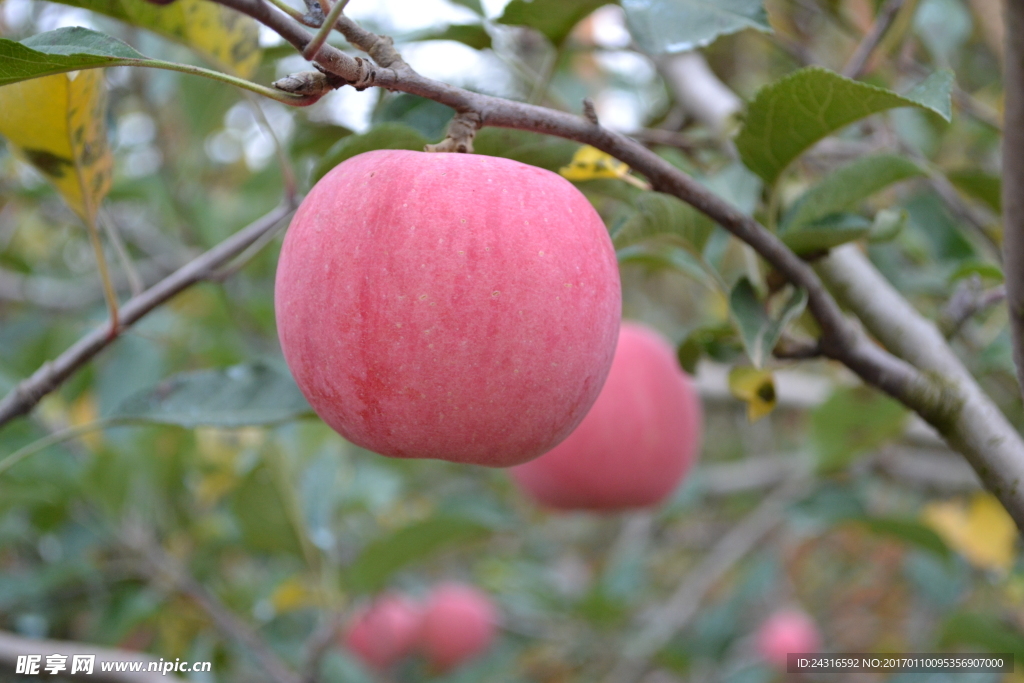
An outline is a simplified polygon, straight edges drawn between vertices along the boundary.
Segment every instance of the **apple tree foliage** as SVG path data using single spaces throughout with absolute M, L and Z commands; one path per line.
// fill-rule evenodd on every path
M 469 666 L 432 679 L 419 660 L 404 664 L 395 681 L 600 681 L 644 637 L 646 620 L 775 486 L 794 476 L 807 482 L 785 502 L 776 525 L 699 595 L 699 607 L 644 663 L 664 680 L 770 681 L 779 675 L 755 657 L 751 634 L 771 611 L 795 603 L 815 617 L 830 651 L 984 651 L 1024 653 L 1024 574 L 1011 521 L 960 460 L 922 430 L 906 409 L 822 360 L 780 360 L 772 351 L 815 333 L 803 292 L 779 285 L 748 248 L 681 200 L 655 192 L 620 163 L 575 143 L 522 131 L 486 128 L 476 135 L 474 150 L 563 173 L 590 199 L 606 221 L 622 266 L 625 315 L 652 324 L 678 344 L 680 363 L 700 376 L 707 410 L 702 460 L 672 500 L 658 510 L 612 517 L 544 514 L 517 496 L 501 470 L 380 458 L 346 443 L 314 417 L 283 365 L 273 324 L 273 278 L 280 237 L 251 250 L 223 278 L 195 285 L 155 310 L 25 417 L 0 426 L 0 631 L 147 651 L 157 657 L 214 661 L 212 681 L 251 680 L 262 676 L 249 649 L 139 557 L 139 533 L 167 553 L 289 667 L 299 671 L 323 626 L 385 588 L 420 594 L 445 579 L 469 581 L 491 593 L 505 613 L 499 644 Z M 402 52 L 452 60 L 434 67 L 454 73 L 463 61 L 487 72 L 458 74 L 472 87 L 573 112 L 589 96 L 602 114 L 627 105 L 627 131 L 764 225 L 807 259 L 854 242 L 915 306 L 941 324 L 968 368 L 1016 425 L 1024 424 L 1004 308 L 989 305 L 966 319 L 951 319 L 951 296 L 982 295 L 998 286 L 1000 38 L 997 0 L 907 0 L 858 81 L 838 74 L 884 4 L 870 0 L 620 0 L 451 0 L 440 23 L 402 32 L 388 28 L 400 2 L 352 0 L 348 9 L 367 25 L 392 34 Z M 299 108 L 265 85 L 302 66 L 293 49 L 262 37 L 256 23 L 208 0 L 179 0 L 163 7 L 140 0 L 2 0 L 0 17 L 0 395 L 107 319 L 99 261 L 122 302 L 272 209 L 292 182 L 300 194 L 343 159 L 374 149 L 420 149 L 443 138 L 452 111 L 427 99 L 372 90 Z M 695 49 L 747 104 L 723 136 L 685 114 L 657 65 Z M 318 680 L 358 683 L 375 679 L 337 646 L 328 646 L 314 664 Z

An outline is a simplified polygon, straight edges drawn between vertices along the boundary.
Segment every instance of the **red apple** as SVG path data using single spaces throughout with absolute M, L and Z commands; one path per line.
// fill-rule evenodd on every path
M 697 457 L 701 439 L 702 410 L 699 398 L 689 378 L 680 368 L 672 347 L 658 332 L 639 324 L 623 322 L 612 367 L 598 399 L 579 427 L 561 444 L 536 460 L 512 469 L 510 474 L 525 493 L 543 505 L 556 509 L 611 511 L 656 505 L 674 491 Z
M 473 587 L 455 583 L 446 583 L 435 588 L 426 603 L 420 636 L 420 646 L 431 668 L 438 672 L 448 671 L 481 654 L 489 647 L 495 638 L 498 620 L 498 609 L 486 594 Z
M 767 662 L 784 671 L 787 667 L 787 655 L 791 653 L 814 653 L 819 651 L 821 641 L 818 629 L 812 618 L 801 610 L 789 608 L 777 611 L 761 624 L 756 635 L 756 645 L 759 653 Z
M 368 666 L 381 670 L 388 668 L 412 652 L 417 642 L 423 615 L 421 607 L 404 597 L 395 595 L 384 595 L 357 613 L 349 624 L 343 639 L 345 647 Z
M 601 218 L 577 189 L 556 174 L 511 160 L 475 155 L 382 150 L 358 155 L 337 166 L 316 184 L 299 208 L 284 241 L 276 279 L 276 318 L 284 356 L 302 392 L 325 422 L 354 443 L 387 456 L 440 459 L 499 467 L 522 463 L 552 448 L 574 429 L 597 397 L 614 354 L 622 300 L 615 253 Z

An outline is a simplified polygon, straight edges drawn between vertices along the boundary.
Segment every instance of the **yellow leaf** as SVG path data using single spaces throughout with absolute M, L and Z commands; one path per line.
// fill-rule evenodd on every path
M 773 412 L 776 404 L 776 395 L 772 373 L 767 370 L 762 370 L 747 366 L 737 366 L 730 371 L 728 382 L 731 393 L 736 397 L 746 402 L 748 407 L 748 418 L 752 423 Z
M 561 168 L 558 173 L 570 181 L 582 181 L 605 178 L 626 178 L 630 169 L 626 164 L 603 152 L 591 146 L 582 146 L 576 151 L 570 164 Z
M 169 5 L 159 6 L 143 0 L 58 0 L 64 3 L 102 13 L 165 36 L 189 46 L 213 64 L 246 78 L 253 74 L 261 61 L 261 52 L 258 41 L 258 25 L 254 20 L 233 10 L 206 0 L 177 0 Z
M 974 566 L 1004 573 L 1009 571 L 1015 560 L 1014 544 L 1017 536 L 1017 531 L 1012 519 L 995 497 L 986 493 L 978 493 L 966 505 L 958 501 L 935 502 L 927 505 L 922 512 L 922 521 L 943 538 L 950 547 L 958 551 Z
M 93 225 L 99 204 L 110 188 L 112 175 L 113 159 L 107 140 L 105 121 L 106 100 L 102 68 L 34 79 L 0 87 L 0 135 L 6 137 L 20 157 L 37 168 L 59 191 L 72 209 L 89 225 Z
M 69 411 L 69 421 L 72 426 L 80 426 L 96 422 L 99 416 L 94 397 L 89 393 L 84 393 L 72 405 Z M 99 428 L 79 436 L 81 440 L 90 450 L 96 450 L 103 442 L 103 433 Z
M 218 470 L 210 473 L 203 474 L 200 479 L 195 492 L 196 497 L 200 505 L 205 508 L 211 507 L 227 493 L 236 487 L 240 480 L 233 471 Z
M 302 583 L 298 577 L 292 577 L 285 581 L 276 588 L 270 599 L 276 613 L 280 614 L 319 604 L 317 596 Z

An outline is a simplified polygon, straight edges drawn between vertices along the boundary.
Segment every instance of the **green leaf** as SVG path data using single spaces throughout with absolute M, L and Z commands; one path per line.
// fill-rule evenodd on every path
M 153 388 L 130 397 L 116 409 L 110 417 L 137 420 L 192 428 L 200 426 L 236 427 L 279 423 L 310 415 L 312 410 L 290 376 L 263 363 L 257 362 L 215 370 L 205 370 L 182 373 L 168 378 Z
M 490 49 L 492 42 L 490 36 L 481 24 L 458 24 L 447 26 L 446 28 L 415 37 L 414 39 L 423 41 L 434 40 L 447 40 L 459 42 L 477 50 Z
M 988 173 L 979 169 L 961 169 L 947 173 L 947 178 L 960 190 L 969 196 L 980 201 L 997 214 L 1001 214 L 1001 179 L 999 175 Z
M 968 278 L 974 275 L 977 275 L 993 284 L 999 284 L 1005 281 L 1005 275 L 999 266 L 991 263 L 971 260 L 963 263 L 950 275 L 949 280 L 951 284 L 961 279 Z
M 295 528 L 289 519 L 285 502 L 275 481 L 273 468 L 260 464 L 242 482 L 232 495 L 230 506 L 242 535 L 243 542 L 249 549 L 257 552 L 272 553 L 285 552 L 295 554 L 301 554 L 301 542 L 296 533 Z
M 867 238 L 872 242 L 877 243 L 890 241 L 896 238 L 906 226 L 909 220 L 909 212 L 902 208 L 881 209 L 874 218 Z
M 0 86 L 49 75 L 77 70 L 117 65 L 124 59 L 147 59 L 130 46 L 115 38 L 80 27 L 63 28 L 33 36 L 21 43 L 0 38 Z
M 474 151 L 480 154 L 508 158 L 556 172 L 570 163 L 580 144 L 563 139 L 520 130 L 488 127 L 478 132 L 474 140 Z
M 766 32 L 772 32 L 762 0 L 621 0 L 630 32 L 642 51 L 652 55 L 684 52 L 713 43 L 716 38 L 750 28 Z
M 714 227 L 713 222 L 703 214 L 684 202 L 670 195 L 651 191 L 643 193 L 636 200 L 636 213 L 623 224 L 612 236 L 616 247 L 621 249 L 655 236 L 668 235 L 681 239 L 687 248 L 695 254 L 701 253 Z
M 383 123 L 400 123 L 417 131 L 428 141 L 439 141 L 444 137 L 454 112 L 451 108 L 426 98 L 406 93 L 392 93 L 383 97 L 371 118 L 373 126 Z
M 481 16 L 485 16 L 485 12 L 480 0 L 449 0 L 453 3 L 467 8 Z
M 739 280 L 730 293 L 730 308 L 749 358 L 756 368 L 761 368 L 772 352 L 787 324 L 801 314 L 807 302 L 806 290 L 801 289 L 795 290 L 784 306 L 774 318 L 769 315 L 749 280 L 745 277 Z
M 938 645 L 945 647 L 958 646 L 979 647 L 991 653 L 1012 653 L 1018 662 L 1024 661 L 1024 636 L 1018 627 L 993 615 L 967 612 L 959 612 L 948 617 L 942 627 Z
M 798 254 L 807 254 L 824 251 L 867 236 L 871 232 L 872 223 L 863 217 L 855 214 L 844 213 L 827 216 L 813 223 L 779 233 L 779 237 L 789 248 Z
M 871 517 L 863 516 L 851 518 L 848 522 L 863 526 L 873 533 L 906 542 L 936 555 L 944 559 L 951 559 L 955 554 L 936 532 L 915 519 L 895 517 Z
M 258 39 L 258 24 L 252 19 L 226 7 L 204 0 L 177 0 L 171 4 L 160 6 L 144 0 L 56 0 L 65 4 L 94 11 L 151 31 L 184 44 L 193 49 L 210 62 L 242 77 L 250 77 L 260 64 L 261 56 Z
M 909 413 L 901 404 L 877 391 L 864 386 L 839 389 L 824 403 L 817 407 L 811 414 L 811 438 L 816 447 L 820 470 L 827 472 L 842 469 L 860 455 L 872 451 L 902 433 Z
M 609 4 L 610 0 L 512 0 L 504 9 L 503 14 L 496 21 L 501 24 L 530 26 L 543 34 L 556 46 L 560 45 L 571 32 L 575 25 L 599 7 Z
M 674 270 L 688 275 L 697 281 L 704 282 L 708 276 L 701 263 L 690 251 L 668 244 L 638 244 L 622 248 L 617 251 L 617 258 L 620 265 L 633 264 L 641 265 L 652 271 L 665 270 Z
M 845 78 L 831 71 L 818 67 L 808 67 L 766 86 L 759 91 L 749 106 L 744 123 L 735 141 L 743 163 L 769 183 L 773 183 L 795 158 L 819 140 L 866 116 L 897 107 L 915 107 L 934 112 L 948 121 L 951 117 L 950 95 L 953 81 L 953 74 L 947 70 L 935 73 L 906 95 Z
M 786 213 L 780 231 L 809 224 L 829 215 L 853 209 L 862 201 L 893 183 L 913 177 L 924 176 L 925 172 L 917 163 L 900 156 L 883 154 L 859 159 L 835 171 L 803 194 Z
M 729 164 L 711 176 L 694 175 L 695 179 L 720 197 L 732 204 L 743 213 L 749 215 L 755 210 L 761 197 L 763 184 L 760 178 L 751 172 L 738 160 Z
M 485 538 L 493 532 L 493 528 L 474 519 L 454 516 L 437 516 L 402 528 L 388 536 L 371 542 L 345 572 L 344 588 L 362 592 L 376 592 L 385 586 L 392 575 L 403 568 L 427 558 L 453 546 L 462 545 Z
M 384 123 L 374 127 L 364 134 L 348 136 L 340 140 L 327 151 L 314 170 L 312 180 L 316 182 L 337 165 L 346 160 L 359 154 L 380 149 L 396 149 L 422 151 L 427 142 L 421 133 L 406 125 L 395 123 Z

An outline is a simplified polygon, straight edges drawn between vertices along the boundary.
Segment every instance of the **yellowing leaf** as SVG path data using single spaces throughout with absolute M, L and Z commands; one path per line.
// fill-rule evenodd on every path
M 570 163 L 559 170 L 559 174 L 571 181 L 582 181 L 606 178 L 626 178 L 630 169 L 626 164 L 603 152 L 591 146 L 586 145 L 579 148 L 575 153 Z
M 69 413 L 69 422 L 74 427 L 95 423 L 99 417 L 95 399 L 91 393 L 84 393 L 71 406 Z M 97 449 L 103 443 L 103 433 L 99 428 L 85 433 L 78 438 L 91 450 Z
M 279 614 L 317 605 L 319 602 L 316 594 L 308 589 L 296 576 L 285 581 L 276 588 L 270 599 L 276 613 Z
M 59 191 L 72 209 L 89 225 L 94 225 L 96 212 L 111 183 L 113 160 L 107 141 L 105 118 L 106 101 L 102 68 L 43 77 L 0 87 L 0 134 L 7 138 L 19 156 L 37 168 Z
M 259 65 L 262 56 L 258 41 L 258 25 L 254 20 L 238 12 L 206 0 L 177 0 L 169 5 L 159 6 L 143 0 L 58 0 L 65 4 L 80 7 L 116 18 L 132 25 L 148 29 L 189 46 L 212 63 L 245 78 L 250 77 Z
M 772 412 L 776 404 L 776 395 L 772 373 L 767 370 L 762 370 L 747 366 L 739 366 L 733 368 L 730 372 L 728 381 L 730 390 L 733 395 L 747 403 L 749 421 L 755 422 Z
M 948 545 L 958 551 L 974 566 L 1005 573 L 1012 567 L 1015 558 L 1014 545 L 1018 533 L 1012 519 L 995 497 L 986 493 L 978 493 L 965 505 L 958 501 L 935 502 L 926 506 L 922 512 L 922 521 L 942 537 Z

